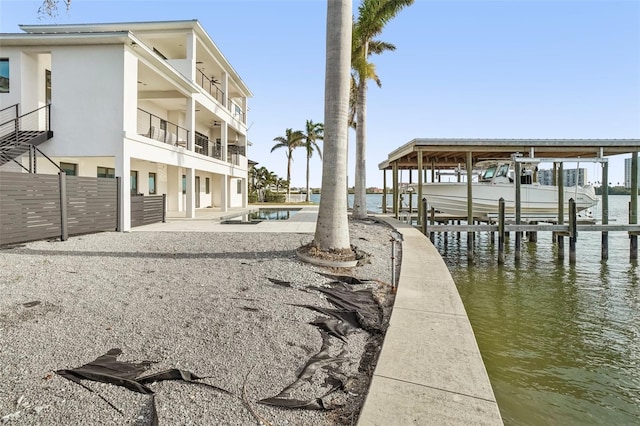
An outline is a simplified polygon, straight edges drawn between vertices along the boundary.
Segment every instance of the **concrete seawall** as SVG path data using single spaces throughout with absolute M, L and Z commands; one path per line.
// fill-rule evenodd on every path
M 492 388 L 468 318 L 454 282 L 442 258 L 427 238 L 415 228 L 387 216 L 378 216 L 403 235 L 402 250 L 402 262 L 396 298 L 390 322 L 366 400 L 357 423 L 361 426 L 378 425 L 503 425 Z

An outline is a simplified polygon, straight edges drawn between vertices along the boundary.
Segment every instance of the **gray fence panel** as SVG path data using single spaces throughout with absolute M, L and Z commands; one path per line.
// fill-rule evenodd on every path
M 117 227 L 117 180 L 112 178 L 98 178 L 67 176 L 67 219 L 69 235 L 74 235 L 102 231 L 114 231 Z
M 45 175 L 9 172 L 0 172 L 0 245 L 5 245 L 44 239 L 61 237 L 60 181 L 58 175 Z M 67 206 L 67 228 L 70 235 L 116 230 L 118 217 L 117 179 L 66 176 L 67 197 L 65 205 Z
M 0 172 L 0 245 L 11 244 L 60 236 L 60 197 L 58 175 L 39 175 L 22 173 Z
M 164 215 L 164 204 L 163 196 L 131 196 L 131 227 L 135 227 L 153 223 L 162 222 Z

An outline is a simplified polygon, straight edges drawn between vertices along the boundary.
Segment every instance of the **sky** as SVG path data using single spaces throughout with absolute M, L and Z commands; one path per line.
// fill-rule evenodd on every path
M 640 138 L 640 0 L 491 0 L 417 0 L 388 23 L 378 39 L 395 45 L 397 49 L 372 58 L 383 86 L 368 85 L 366 171 L 367 186 L 381 187 L 383 177 L 377 166 L 392 151 L 415 138 Z M 306 121 L 323 122 L 326 13 L 326 0 L 126 0 L 72 0 L 71 8 L 54 18 L 38 18 L 39 0 L 0 0 L 0 32 L 20 32 L 18 24 L 50 24 L 182 20 L 197 19 L 253 93 L 249 103 L 249 158 L 285 178 L 287 163 L 284 149 L 271 152 L 276 137 L 284 135 L 287 128 L 303 129 Z M 306 155 L 302 148 L 294 153 L 292 187 L 305 187 Z M 608 173 L 613 184 L 624 181 L 624 156 L 612 157 Z M 320 187 L 323 166 L 316 154 L 311 162 L 311 187 Z M 350 134 L 348 185 L 354 185 L 355 133 Z M 580 164 L 588 169 L 588 180 L 600 181 L 600 166 Z M 353 0 L 354 16 L 361 0 Z

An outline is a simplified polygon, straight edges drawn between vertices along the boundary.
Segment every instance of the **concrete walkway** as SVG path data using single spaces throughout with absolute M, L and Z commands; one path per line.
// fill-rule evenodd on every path
M 403 235 L 401 269 L 396 297 L 389 325 L 367 397 L 358 422 L 360 426 L 379 425 L 502 425 L 502 419 L 469 321 L 453 280 L 442 258 L 425 236 L 413 227 L 386 216 L 377 216 L 389 223 Z
M 502 421 L 488 377 L 469 321 L 453 280 L 441 256 L 425 236 L 412 226 L 400 222 L 386 215 L 376 215 L 403 235 L 401 269 L 396 297 L 389 325 L 367 397 L 358 422 L 359 426 L 380 425 L 501 425 Z M 257 224 L 223 224 L 223 220 L 249 213 L 248 209 L 223 212 L 198 209 L 195 219 L 169 217 L 166 222 L 134 228 L 132 232 L 159 231 L 198 232 L 244 232 L 315 233 L 318 206 L 283 206 L 269 206 L 269 208 L 302 208 L 289 219 L 264 221 Z

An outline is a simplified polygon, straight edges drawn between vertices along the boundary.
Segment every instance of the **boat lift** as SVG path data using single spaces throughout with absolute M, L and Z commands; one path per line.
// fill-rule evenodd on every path
M 393 204 L 395 218 L 399 216 L 398 199 L 399 195 L 398 174 L 400 170 L 418 170 L 418 199 L 422 201 L 423 170 L 425 182 L 427 175 L 424 164 L 430 165 L 431 181 L 435 182 L 435 170 L 460 169 L 461 164 L 465 164 L 467 188 L 467 199 L 472 200 L 473 163 L 485 159 L 512 159 L 516 168 L 516 176 L 520 176 L 521 163 L 554 163 L 556 185 L 563 187 L 563 179 L 557 179 L 558 175 L 562 177 L 564 162 L 578 163 L 593 162 L 602 164 L 602 225 L 582 229 L 602 232 L 602 259 L 608 259 L 608 231 L 626 230 L 630 235 L 630 257 L 637 260 L 637 237 L 640 233 L 638 225 L 638 153 L 640 149 L 640 140 L 636 139 L 432 139 L 415 139 L 390 153 L 387 160 L 379 164 L 379 169 L 384 171 L 383 207 L 386 207 L 386 170 L 391 170 L 393 178 Z M 629 225 L 608 225 L 608 155 L 631 154 L 632 159 L 631 184 L 631 199 L 629 211 Z M 531 227 L 538 226 L 537 230 L 545 230 L 541 226 L 553 226 L 568 227 L 564 223 L 564 191 L 560 190 L 557 225 L 544 225 L 522 224 L 520 210 L 520 179 L 516 179 L 516 224 L 510 225 L 516 233 L 516 259 L 520 258 L 520 245 L 522 231 L 535 232 Z M 462 226 L 458 225 L 458 233 L 462 231 L 467 232 L 467 253 L 469 260 L 473 259 L 473 233 L 491 225 L 476 225 L 472 205 L 469 201 L 466 218 L 467 225 Z M 426 203 L 418 202 L 418 226 L 427 221 Z M 564 257 L 563 238 L 567 233 L 563 231 L 556 232 L 559 258 Z M 570 239 L 570 251 L 575 244 L 576 232 Z M 433 226 L 434 218 L 432 213 L 431 220 Z M 437 228 L 442 225 L 435 225 L 431 229 Z M 574 260 L 570 252 L 570 260 Z M 523 151 L 528 157 L 523 156 Z

